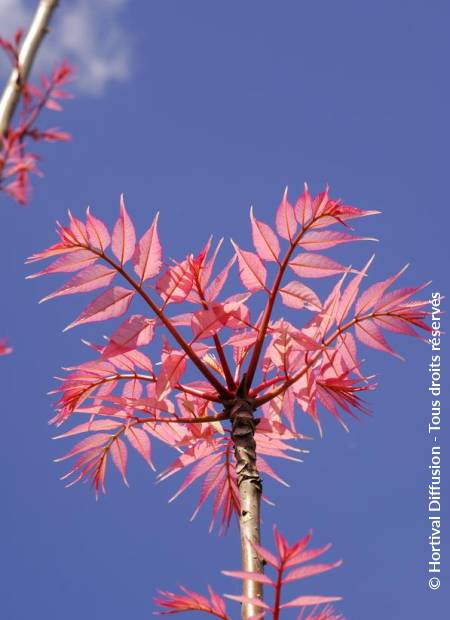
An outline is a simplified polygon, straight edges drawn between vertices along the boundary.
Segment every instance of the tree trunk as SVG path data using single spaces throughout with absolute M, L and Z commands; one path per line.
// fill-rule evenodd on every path
M 251 543 L 260 544 L 260 503 L 262 488 L 262 482 L 256 466 L 256 446 L 254 438 L 255 429 L 257 422 L 254 417 L 254 405 L 251 399 L 238 397 L 232 404 L 229 410 L 232 424 L 231 436 L 234 443 L 236 462 L 237 481 L 240 497 L 240 515 L 239 519 L 242 556 L 242 570 L 257 573 L 263 573 L 263 563 Z M 243 580 L 243 595 L 251 599 L 263 600 L 263 588 L 261 582 L 250 580 Z M 249 603 L 242 603 L 242 618 L 246 620 L 259 613 L 263 610 L 257 605 Z
M 8 129 L 13 115 L 19 101 L 21 90 L 21 85 L 26 82 L 39 46 L 48 29 L 48 25 L 53 12 L 58 4 L 58 0 L 40 0 L 36 12 L 29 30 L 21 47 L 19 55 L 19 69 L 13 69 L 0 101 L 0 145 L 1 147 L 2 138 L 6 133 Z

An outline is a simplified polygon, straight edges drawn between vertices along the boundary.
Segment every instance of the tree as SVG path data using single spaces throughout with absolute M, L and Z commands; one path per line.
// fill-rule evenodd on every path
M 220 514 L 221 528 L 227 528 L 234 514 L 239 521 L 242 551 L 242 571 L 227 573 L 243 580 L 242 613 L 244 618 L 259 617 L 271 609 L 275 619 L 285 607 L 312 608 L 307 619 L 338 619 L 327 597 L 303 596 L 284 604 L 279 598 L 282 583 L 335 568 L 339 562 L 303 566 L 284 574 L 285 569 L 322 555 L 326 549 L 306 550 L 310 535 L 291 546 L 275 529 L 278 558 L 260 545 L 261 474 L 280 480 L 265 457 L 291 458 L 292 442 L 305 439 L 296 429 L 297 409 L 310 417 L 322 434 L 321 409 L 325 409 L 345 427 L 345 416 L 368 411 L 360 393 L 374 389 L 373 377 L 363 374 L 356 342 L 397 356 L 385 336 L 385 332 L 417 336 L 417 329 L 428 331 L 426 301 L 412 299 L 425 285 L 388 291 L 404 270 L 359 292 L 372 259 L 359 271 L 342 265 L 321 252 L 337 245 L 370 239 L 353 235 L 348 221 L 378 213 L 352 207 L 330 197 L 327 189 L 313 197 L 305 184 L 305 191 L 291 204 L 286 191 L 277 210 L 274 228 L 250 215 L 254 252 L 242 249 L 233 242 L 234 254 L 214 277 L 215 264 L 222 242 L 213 249 L 210 238 L 201 251 L 164 267 L 157 229 L 158 215 L 137 243 L 134 226 L 121 197 L 119 217 L 110 235 L 107 226 L 87 210 L 85 223 L 69 213 L 69 225 L 58 227 L 59 241 L 29 258 L 29 262 L 54 259 L 47 267 L 29 278 L 51 273 L 75 273 L 65 284 L 42 300 L 105 288 L 66 329 L 92 322 L 117 318 L 127 313 L 132 301 L 141 299 L 145 313 L 129 314 L 104 344 L 86 343 L 95 356 L 89 361 L 69 369 L 59 388 L 54 423 L 59 426 L 71 418 L 88 417 L 58 438 L 88 434 L 59 460 L 76 459 L 65 476 L 69 485 L 83 479 L 91 479 L 97 495 L 105 489 L 106 468 L 110 458 L 126 484 L 128 444 L 152 467 L 151 441 L 157 439 L 182 453 L 160 476 L 160 480 L 190 468 L 176 496 L 198 479 L 204 480 L 195 513 L 213 496 L 211 528 Z M 191 609 L 207 611 L 219 617 L 228 618 L 223 600 L 210 590 L 210 600 L 186 590 L 181 595 L 166 593 L 156 601 L 169 613 Z M 340 277 L 324 301 L 303 280 L 336 276 Z M 244 290 L 218 301 L 235 262 Z M 159 336 L 161 351 L 156 364 L 142 351 Z M 272 609 L 263 599 L 263 584 L 276 587 Z M 295 322 L 272 316 L 280 304 L 287 307 Z M 262 573 L 266 562 L 278 571 L 275 582 Z M 183 312 L 169 314 L 167 309 L 183 304 Z M 268 269 L 273 270 L 272 283 L 268 285 Z M 188 378 L 195 371 L 195 381 Z
M 51 17 L 57 5 L 57 0 L 40 0 L 35 15 L 26 37 L 22 44 L 22 30 L 17 30 L 13 41 L 8 41 L 0 37 L 0 46 L 7 54 L 12 65 L 12 70 L 0 101 L 0 190 L 5 192 L 20 204 L 25 205 L 29 200 L 30 191 L 29 174 L 39 172 L 36 165 L 38 158 L 34 153 L 28 152 L 28 141 L 68 141 L 71 135 L 56 128 L 40 130 L 36 124 L 44 108 L 56 111 L 63 110 L 58 100 L 70 97 L 61 87 L 67 84 L 72 74 L 72 70 L 67 62 L 63 62 L 54 70 L 49 78 L 41 74 L 39 87 L 28 83 L 28 78 L 40 45 L 48 29 Z M 10 127 L 20 101 L 23 106 L 18 118 L 17 127 Z
M 65 61 L 55 68 L 50 76 L 41 75 L 39 87 L 29 83 L 28 78 L 40 45 L 48 29 L 51 17 L 57 5 L 57 0 L 40 0 L 34 18 L 25 39 L 22 44 L 23 33 L 18 29 L 12 42 L 0 37 L 0 47 L 7 55 L 13 67 L 0 101 L 0 191 L 8 195 L 19 204 L 24 206 L 29 202 L 31 189 L 29 177 L 31 173 L 41 174 L 37 167 L 38 156 L 28 150 L 28 142 L 33 141 L 69 141 L 71 135 L 56 128 L 39 129 L 37 124 L 44 109 L 59 111 L 63 110 L 58 100 L 70 97 L 68 93 L 60 89 L 71 79 L 72 69 Z M 0 344 L 0 355 L 10 354 L 13 349 L 7 345 L 6 339 L 1 339 Z M 18 115 L 16 127 L 10 127 L 20 102 L 23 106 Z

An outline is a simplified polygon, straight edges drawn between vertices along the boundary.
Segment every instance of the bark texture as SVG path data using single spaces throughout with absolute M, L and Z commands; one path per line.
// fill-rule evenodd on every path
M 53 12 L 57 6 L 59 0 L 40 0 L 38 7 L 29 30 L 21 47 L 19 58 L 19 69 L 14 68 L 10 76 L 0 101 L 0 143 L 2 138 L 6 133 L 10 125 L 11 119 L 14 113 L 20 98 L 21 86 L 27 79 L 40 44 L 48 30 L 48 26 Z
M 250 543 L 260 544 L 260 504 L 262 488 L 262 482 L 256 464 L 256 446 L 254 436 L 257 421 L 254 417 L 254 403 L 251 399 L 238 397 L 230 406 L 229 411 L 232 427 L 231 436 L 233 440 L 236 460 L 237 481 L 240 495 L 240 533 L 242 556 L 242 570 L 258 573 L 263 573 L 263 563 Z M 243 595 L 252 599 L 263 600 L 263 588 L 261 583 L 253 580 L 243 580 Z M 242 617 L 246 620 L 256 615 L 263 610 L 255 604 L 245 603 L 242 606 Z

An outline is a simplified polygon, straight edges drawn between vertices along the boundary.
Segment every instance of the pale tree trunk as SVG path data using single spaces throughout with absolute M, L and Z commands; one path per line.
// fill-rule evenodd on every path
M 257 421 L 254 417 L 254 407 L 251 399 L 238 397 L 231 406 L 229 410 L 232 427 L 231 435 L 235 448 L 237 480 L 240 498 L 240 515 L 239 519 L 242 556 L 242 570 L 256 573 L 263 573 L 263 564 L 261 559 L 250 543 L 260 544 L 260 504 L 262 488 L 262 482 L 256 464 L 256 446 L 254 436 Z M 250 580 L 243 580 L 243 595 L 249 598 L 263 600 L 263 588 L 261 582 Z M 242 618 L 246 620 L 260 613 L 263 609 L 254 604 L 242 603 Z
M 7 131 L 10 125 L 12 117 L 19 101 L 21 92 L 21 84 L 25 83 L 27 79 L 39 47 L 45 35 L 48 31 L 48 27 L 52 14 L 58 5 L 58 0 L 40 0 L 31 25 L 21 47 L 19 57 L 19 69 L 14 68 L 10 76 L 0 101 L 0 141 Z

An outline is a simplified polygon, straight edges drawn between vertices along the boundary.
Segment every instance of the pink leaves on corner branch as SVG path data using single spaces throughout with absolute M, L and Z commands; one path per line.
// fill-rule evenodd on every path
M 242 570 L 234 571 L 222 571 L 224 575 L 239 579 L 252 579 L 262 582 L 267 590 L 273 592 L 272 603 L 250 599 L 244 596 L 225 594 L 226 598 L 242 603 L 254 604 L 262 609 L 257 618 L 270 617 L 274 620 L 284 617 L 285 610 L 300 609 L 300 620 L 344 620 L 343 616 L 334 611 L 330 603 L 341 600 L 341 597 L 304 594 L 285 600 L 283 589 L 285 584 L 311 577 L 333 570 L 341 565 L 341 561 L 326 563 L 314 561 L 328 551 L 331 545 L 314 548 L 308 547 L 312 537 L 311 533 L 289 546 L 286 538 L 274 527 L 274 535 L 276 550 L 275 554 L 260 545 L 253 545 L 255 551 L 262 558 L 273 575 L 247 572 Z M 209 588 L 210 599 L 181 587 L 181 593 L 163 592 L 153 600 L 164 610 L 155 613 L 170 614 L 187 611 L 202 611 L 225 620 L 230 619 L 224 599 L 216 594 Z
M 392 288 L 405 269 L 383 281 L 365 287 L 372 258 L 359 270 L 339 263 L 327 253 L 335 246 L 369 238 L 354 235 L 348 221 L 375 213 L 354 208 L 330 197 L 327 190 L 312 197 L 306 185 L 303 193 L 291 204 L 286 190 L 272 224 L 260 221 L 252 209 L 249 217 L 254 251 L 234 245 L 234 254 L 220 264 L 221 241 L 214 247 L 210 238 L 201 250 L 164 263 L 156 216 L 142 237 L 138 236 L 121 196 L 118 218 L 111 230 L 88 210 L 84 221 L 70 214 L 68 225 L 58 225 L 58 242 L 30 258 L 29 262 L 51 259 L 49 265 L 29 278 L 47 274 L 69 273 L 68 280 L 43 300 L 79 293 L 93 294 L 93 298 L 68 327 L 121 318 L 109 337 L 102 344 L 88 343 L 92 359 L 68 369 L 55 393 L 59 395 L 53 420 L 58 425 L 73 417 L 87 419 L 65 435 L 86 434 L 95 438 L 90 442 L 82 439 L 68 455 L 75 460 L 68 474 L 71 480 L 91 479 L 97 491 L 103 489 L 107 462 L 111 461 L 125 481 L 129 448 L 153 467 L 152 446 L 156 440 L 177 451 L 177 457 L 160 475 L 161 480 L 186 471 L 177 495 L 195 483 L 200 483 L 200 498 L 194 514 L 209 500 L 212 504 L 212 524 L 219 519 L 223 530 L 239 509 L 231 438 L 225 404 L 235 397 L 240 385 L 254 402 L 259 422 L 256 434 L 259 468 L 264 474 L 283 483 L 269 461 L 273 458 L 292 458 L 292 442 L 304 438 L 297 430 L 298 420 L 307 414 L 322 434 L 323 412 L 328 412 L 346 428 L 345 417 L 368 412 L 362 395 L 376 387 L 372 376 L 363 373 L 360 346 L 395 354 L 387 337 L 388 333 L 418 336 L 421 329 L 427 331 L 428 300 L 412 299 L 424 287 Z M 316 279 L 334 278 L 328 294 L 319 296 L 311 285 Z M 239 276 L 238 287 L 230 290 L 230 278 L 235 262 Z M 274 315 L 284 308 L 284 316 Z
M 25 205 L 29 202 L 31 188 L 30 181 L 30 174 L 40 174 L 37 164 L 39 157 L 28 149 L 30 142 L 46 141 L 51 142 L 70 140 L 71 135 L 55 127 L 43 129 L 37 124 L 44 108 L 58 112 L 62 110 L 61 100 L 69 98 L 69 94 L 62 89 L 70 80 L 72 76 L 72 68 L 64 60 L 49 76 L 41 75 L 39 85 L 34 85 L 27 82 L 20 84 L 21 109 L 17 115 L 16 125 L 9 128 L 4 136 L 0 136 L 0 189 L 21 205 Z M 13 68 L 17 68 L 19 60 L 19 47 L 21 40 L 21 34 L 19 30 L 12 43 L 0 37 L 0 46 L 9 57 Z

